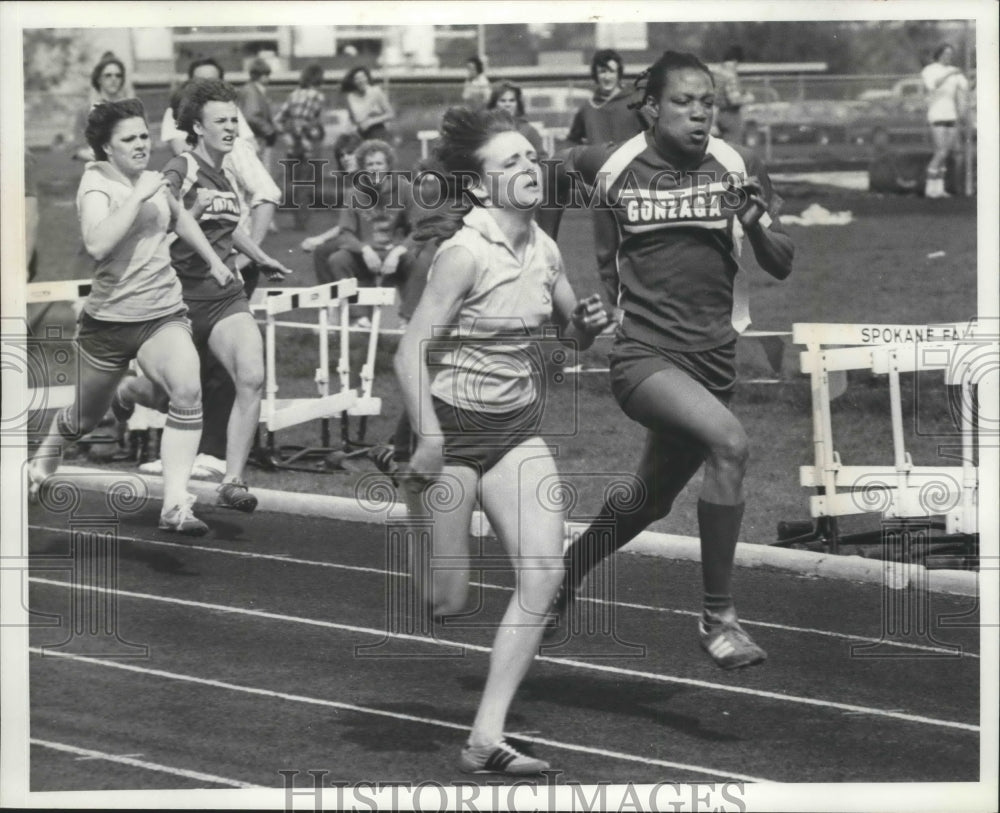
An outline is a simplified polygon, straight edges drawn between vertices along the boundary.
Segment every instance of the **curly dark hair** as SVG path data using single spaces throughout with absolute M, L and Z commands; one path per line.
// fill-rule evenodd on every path
M 94 68 L 91 75 L 91 85 L 95 91 L 100 91 L 100 79 L 104 69 L 110 65 L 117 65 L 121 71 L 123 87 L 126 77 L 126 69 L 124 63 L 118 58 L 114 56 L 104 56 L 97 64 Z
M 715 82 L 712 72 L 704 62 L 695 53 L 668 51 L 664 52 L 658 60 L 635 79 L 635 87 L 641 90 L 641 100 L 631 104 L 630 108 L 640 107 L 650 97 L 659 102 L 668 75 L 673 71 L 685 69 L 693 69 L 701 71 L 707 75 L 714 86 Z
M 236 89 L 222 80 L 208 79 L 193 79 L 184 84 L 173 97 L 171 106 L 178 129 L 187 133 L 187 143 L 194 146 L 198 143 L 198 137 L 194 129 L 194 123 L 200 122 L 205 104 L 214 101 L 235 103 L 237 99 Z
M 949 43 L 942 43 L 934 50 L 932 55 L 934 61 L 937 61 L 947 49 L 951 49 L 954 54 L 955 48 Z
M 224 79 L 224 70 L 220 64 L 214 59 L 210 57 L 193 60 L 188 67 L 188 79 L 194 78 L 194 74 L 197 69 L 204 66 L 213 66 L 218 72 L 218 79 Z
M 324 70 L 322 66 L 318 64 L 311 64 L 301 71 L 299 86 L 303 88 L 314 88 L 322 85 L 324 78 Z
M 522 118 L 525 114 L 525 109 L 522 89 L 518 86 L 509 82 L 504 82 L 495 88 L 492 92 L 486 107 L 491 110 L 497 109 L 497 105 L 500 98 L 505 92 L 513 92 L 516 100 L 516 115 Z
M 612 49 L 602 49 L 595 52 L 591 60 L 590 72 L 592 80 L 597 82 L 597 70 L 601 67 L 607 68 L 613 60 L 617 64 L 617 70 L 619 81 L 624 73 L 624 62 L 620 54 L 616 51 Z
M 370 139 L 362 142 L 355 150 L 355 158 L 359 168 L 363 168 L 366 158 L 370 155 L 377 152 L 382 152 L 385 156 L 390 170 L 394 167 L 396 160 L 396 154 L 393 148 L 385 141 L 377 139 Z
M 435 153 L 447 172 L 479 175 L 482 170 L 482 159 L 476 154 L 492 137 L 500 133 L 517 130 L 516 122 L 510 114 L 501 110 L 474 110 L 467 108 L 451 108 L 443 116 L 440 128 L 440 137 Z
M 428 162 L 422 170 L 432 176 L 428 181 L 436 182 L 451 204 L 421 220 L 413 234 L 417 240 L 446 240 L 462 228 L 462 219 L 473 207 L 468 190 L 469 181 L 478 178 L 482 180 L 483 161 L 477 153 L 496 135 L 506 132 L 517 132 L 516 122 L 508 112 L 501 110 L 474 110 L 467 108 L 451 108 L 444 114 L 440 127 L 440 137 L 434 151 L 435 164 Z
M 341 83 L 341 88 L 343 93 L 357 92 L 356 77 L 360 73 L 365 73 L 370 86 L 372 83 L 372 77 L 370 72 L 365 66 L 356 66 L 349 71 L 344 77 Z
M 144 107 L 141 101 L 133 98 L 124 100 L 103 102 L 96 104 L 89 113 L 85 133 L 85 139 L 93 151 L 97 161 L 108 161 L 104 146 L 109 142 L 115 126 L 121 121 L 132 118 L 142 118 L 145 122 L 146 118 Z

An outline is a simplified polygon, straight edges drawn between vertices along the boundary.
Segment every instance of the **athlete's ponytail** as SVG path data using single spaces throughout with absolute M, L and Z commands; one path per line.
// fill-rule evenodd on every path
M 440 139 L 434 151 L 443 172 L 445 190 L 451 204 L 421 222 L 417 233 L 418 239 L 447 239 L 461 228 L 463 218 L 477 202 L 471 189 L 485 180 L 482 176 L 483 162 L 477 152 L 497 134 L 517 130 L 516 121 L 504 110 L 474 110 L 467 108 L 451 108 L 444 114 L 440 127 Z

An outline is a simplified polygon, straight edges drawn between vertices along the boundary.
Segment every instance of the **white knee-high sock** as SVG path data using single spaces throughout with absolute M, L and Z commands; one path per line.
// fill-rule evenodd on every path
M 168 508 L 178 504 L 186 497 L 188 483 L 200 441 L 202 429 L 202 408 L 200 404 L 194 407 L 180 407 L 171 403 L 161 441 L 161 456 L 163 467 L 164 495 L 164 507 Z

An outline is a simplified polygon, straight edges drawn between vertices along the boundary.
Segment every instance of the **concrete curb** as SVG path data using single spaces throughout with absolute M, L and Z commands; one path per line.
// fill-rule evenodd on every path
M 855 556 L 842 556 L 761 545 L 741 544 L 736 551 L 736 564 L 740 567 L 773 569 L 808 577 L 827 578 L 884 585 L 894 589 L 913 587 L 954 595 L 978 596 L 978 573 L 970 571 L 930 570 L 921 565 L 887 562 Z M 303 494 L 258 488 L 252 490 L 259 501 L 257 510 L 380 525 L 405 518 L 405 504 L 395 501 L 395 491 L 384 478 L 373 476 L 357 499 L 317 494 Z M 106 492 L 115 484 L 126 484 L 143 496 L 162 497 L 161 477 L 136 473 L 63 466 L 58 475 L 69 475 L 85 490 Z M 621 549 L 625 552 L 681 560 L 700 561 L 700 544 L 698 538 L 645 531 Z M 188 489 L 207 505 L 214 502 L 217 483 L 191 480 Z M 471 533 L 487 536 L 490 527 L 484 515 L 477 510 L 473 516 Z

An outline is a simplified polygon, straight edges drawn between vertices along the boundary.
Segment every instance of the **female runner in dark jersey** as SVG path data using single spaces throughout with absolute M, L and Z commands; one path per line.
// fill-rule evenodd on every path
M 594 523 L 566 552 L 567 577 L 554 609 L 562 617 L 588 570 L 669 511 L 675 498 L 703 464 L 705 469 L 698 507 L 705 609 L 698 625 L 702 646 L 721 668 L 732 669 L 759 663 L 767 657 L 739 625 L 731 593 L 733 563 L 743 512 L 748 443 L 745 431 L 728 406 L 736 380 L 735 349 L 737 336 L 749 323 L 745 276 L 738 263 L 744 240 L 748 241 L 759 266 L 779 280 L 791 273 L 794 246 L 781 227 L 766 170 L 756 158 L 710 135 L 715 95 L 712 73 L 695 55 L 668 51 L 645 73 L 644 110 L 655 119 L 651 129 L 617 145 L 574 147 L 554 169 L 564 190 L 572 177 L 595 189 L 616 218 L 621 240 L 618 252 L 623 319 L 610 357 L 612 390 L 624 413 L 649 430 L 637 473 L 642 494 L 637 509 L 625 512 L 606 502 Z M 542 208 L 542 226 L 554 234 L 561 208 Z

